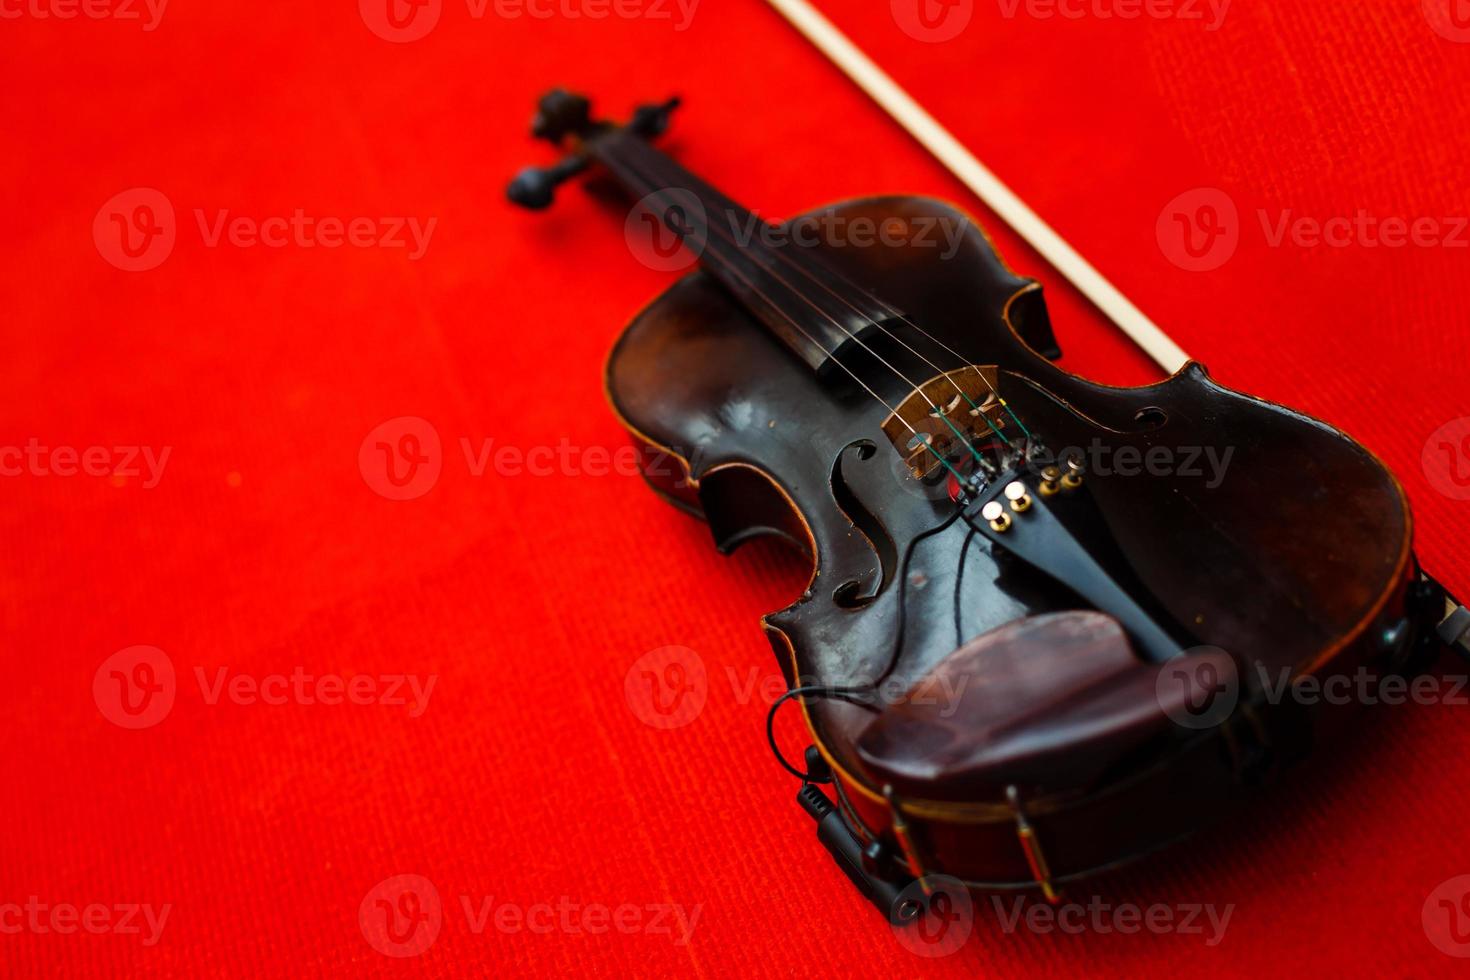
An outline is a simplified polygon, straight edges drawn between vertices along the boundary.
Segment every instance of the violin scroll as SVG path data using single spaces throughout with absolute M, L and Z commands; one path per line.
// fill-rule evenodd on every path
M 594 121 L 591 115 L 591 101 L 585 97 L 559 88 L 543 96 L 532 124 L 532 135 L 558 147 L 570 137 L 581 145 L 601 133 L 619 129 L 613 123 Z M 554 200 L 556 188 L 588 168 L 590 160 L 583 147 L 578 145 L 574 152 L 550 167 L 528 167 L 520 171 L 507 187 L 507 197 L 512 203 L 529 210 L 545 210 Z M 645 139 L 655 139 L 667 130 L 673 112 L 681 103 L 677 96 L 662 103 L 640 105 L 624 129 Z

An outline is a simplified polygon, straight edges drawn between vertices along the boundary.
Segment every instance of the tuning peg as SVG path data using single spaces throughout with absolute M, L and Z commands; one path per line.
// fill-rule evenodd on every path
M 514 204 L 530 210 L 541 210 L 547 208 L 553 201 L 556 187 L 586 168 L 588 163 L 585 157 L 568 157 L 551 167 L 529 167 L 522 170 L 507 186 L 507 196 Z
M 561 89 L 555 89 L 541 98 L 532 128 L 533 136 L 560 145 L 568 135 L 585 141 L 600 132 L 612 130 L 613 125 L 592 122 L 590 99 Z M 567 157 L 555 165 L 545 168 L 529 167 L 521 171 L 507 186 L 507 197 L 516 205 L 533 210 L 545 209 L 554 201 L 556 187 L 588 167 L 588 157 L 579 154 Z M 651 139 L 667 130 L 673 110 L 681 103 L 677 97 L 663 103 L 639 106 L 626 129 L 644 138 Z
M 538 112 L 532 123 L 532 136 L 557 144 L 568 135 L 586 133 L 592 126 L 590 115 L 591 103 L 586 97 L 560 89 L 555 89 L 543 96 L 538 105 Z
M 627 128 L 645 139 L 653 139 L 663 134 L 668 128 L 672 112 L 680 106 L 682 100 L 678 97 L 674 97 L 661 104 L 651 104 L 637 107 Z

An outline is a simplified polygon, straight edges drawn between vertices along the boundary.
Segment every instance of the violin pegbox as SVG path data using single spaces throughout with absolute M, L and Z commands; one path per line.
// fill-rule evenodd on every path
M 645 139 L 653 139 L 666 131 L 673 110 L 678 107 L 680 99 L 674 98 L 663 103 L 638 106 L 626 127 L 620 127 L 612 123 L 595 121 L 592 117 L 590 99 L 563 89 L 554 89 L 541 98 L 532 125 L 532 135 L 559 147 L 571 139 L 573 150 L 559 162 L 549 167 L 528 167 L 519 172 L 506 189 L 511 203 L 530 210 L 541 210 L 551 206 L 558 186 L 586 169 L 590 161 L 581 144 L 603 133 L 612 132 L 622 128 Z

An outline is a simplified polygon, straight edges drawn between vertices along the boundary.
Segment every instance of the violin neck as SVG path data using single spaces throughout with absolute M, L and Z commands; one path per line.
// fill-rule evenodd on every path
M 588 142 L 587 153 L 610 171 L 628 193 L 648 205 L 637 218 L 661 225 L 648 229 L 655 243 L 666 242 L 672 250 L 680 240 L 697 255 L 701 268 L 717 280 L 789 350 L 822 376 L 842 376 L 841 355 L 852 352 L 873 331 L 901 314 L 834 271 L 814 247 L 805 247 L 729 198 L 641 138 L 618 129 Z

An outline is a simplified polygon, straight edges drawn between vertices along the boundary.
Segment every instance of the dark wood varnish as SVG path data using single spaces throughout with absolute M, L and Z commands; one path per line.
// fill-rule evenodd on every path
M 1114 700 L 1127 736 L 1073 765 L 1044 765 L 1047 745 L 1015 754 L 1014 780 L 1056 880 L 1063 881 L 1117 864 L 1178 838 L 1236 802 L 1258 778 L 1305 752 L 1337 719 L 1262 701 L 1254 677 L 1342 672 L 1393 656 L 1382 636 L 1402 620 L 1411 567 L 1411 517 L 1398 482 L 1367 450 L 1322 422 L 1220 386 L 1198 363 L 1151 387 L 1114 389 L 1063 371 L 1048 359 L 1056 347 L 1039 286 L 1010 272 L 969 217 L 941 202 L 889 196 L 839 205 L 832 211 L 848 220 L 967 223 L 962 245 L 950 258 L 921 245 L 824 248 L 823 260 L 975 363 L 999 366 L 1000 393 L 1051 448 L 1076 447 L 1117 463 L 1167 449 L 1177 464 L 1196 449 L 1204 476 L 1087 474 L 1088 488 L 1138 580 L 1196 645 L 1218 648 L 1238 665 L 1242 707 L 1230 723 L 1202 731 L 1162 724 L 1148 701 L 1152 675 L 1132 674 L 1125 638 L 1099 629 L 1092 641 L 1118 675 L 1096 691 Z M 704 271 L 682 278 L 630 324 L 608 360 L 607 389 L 613 407 L 638 440 L 670 450 L 686 462 L 690 485 L 659 488 L 708 519 L 718 544 L 727 550 L 756 535 L 778 535 L 811 554 L 814 572 L 805 594 L 763 622 L 790 682 L 836 684 L 883 675 L 898 631 L 900 559 L 915 537 L 944 523 L 955 510 L 943 487 L 917 484 L 878 432 L 887 410 L 842 376 L 812 370 Z M 1025 887 L 1035 878 L 1016 841 L 1013 803 L 994 780 L 991 728 L 956 747 L 945 740 L 965 738 L 925 717 L 884 717 L 839 700 L 803 701 L 814 738 L 838 774 L 852 813 L 873 834 L 887 838 L 892 816 L 881 789 L 892 785 L 926 863 L 946 873 L 995 887 Z M 1045 652 L 1065 692 L 1064 633 L 1090 614 L 1066 588 L 980 539 L 971 541 L 958 590 L 963 621 L 957 633 L 954 612 L 960 557 L 969 529 L 959 522 L 917 546 L 906 574 L 903 642 L 890 676 L 904 689 L 941 678 L 957 648 L 1026 617 L 1059 614 Z M 1059 696 L 1031 704 L 1032 734 L 1063 747 L 1090 710 Z M 966 655 L 975 671 L 1025 663 L 1017 648 L 998 641 Z M 851 360 L 893 405 L 908 389 L 858 356 Z M 922 745 L 895 741 L 906 730 L 959 760 L 926 770 Z M 1206 450 L 1230 459 L 1218 486 L 1207 486 Z M 978 729 L 990 700 L 963 704 Z

